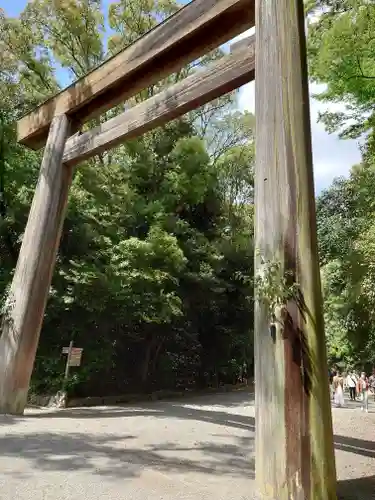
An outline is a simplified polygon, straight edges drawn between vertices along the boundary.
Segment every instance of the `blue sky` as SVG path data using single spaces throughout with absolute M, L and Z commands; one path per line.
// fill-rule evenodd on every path
M 26 4 L 27 2 L 23 0 L 0 0 L 0 8 L 4 9 L 7 15 L 12 16 L 17 16 L 22 10 Z
M 320 103 L 314 99 L 310 99 L 311 113 L 312 139 L 313 145 L 314 167 L 315 184 L 317 193 L 329 186 L 334 178 L 341 175 L 347 176 L 351 167 L 355 164 L 359 162 L 361 158 L 358 141 L 352 140 L 340 140 L 336 134 L 329 134 L 325 131 L 323 125 L 317 122 L 318 113 L 327 109 L 334 110 L 340 110 L 340 104 L 329 105 Z M 238 103 L 239 109 L 254 111 L 254 104 L 255 100 L 254 89 L 254 83 L 250 83 L 240 89 Z M 0 8 L 4 9 L 7 15 L 12 16 L 18 16 L 27 3 L 27 0 L 0 0 Z M 311 93 L 316 93 L 319 89 L 319 87 L 311 85 Z M 103 0 L 104 7 L 113 2 L 110 0 Z M 182 0 L 185 4 L 188 0 Z M 66 74 L 63 80 L 65 84 Z
M 0 8 L 3 8 L 8 16 L 18 16 L 20 12 L 24 9 L 28 2 L 27 0 L 0 0 Z M 103 5 L 107 5 L 111 3 L 114 3 L 110 0 L 102 0 Z M 185 3 L 185 0 L 182 1 Z

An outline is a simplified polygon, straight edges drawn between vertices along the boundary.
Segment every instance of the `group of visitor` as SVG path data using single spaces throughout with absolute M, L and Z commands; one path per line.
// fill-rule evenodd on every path
M 347 374 L 336 371 L 330 373 L 330 379 L 331 397 L 337 407 L 343 407 L 345 404 L 345 391 L 349 392 L 350 401 L 361 401 L 361 410 L 367 412 L 369 407 L 369 395 L 373 394 L 375 402 L 375 370 L 374 368 L 373 373 L 369 378 L 364 371 L 359 376 L 355 371 L 351 371 Z

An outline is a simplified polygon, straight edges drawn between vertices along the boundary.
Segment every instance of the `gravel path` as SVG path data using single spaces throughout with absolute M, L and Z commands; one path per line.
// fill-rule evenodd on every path
M 254 462 L 253 457 L 254 409 L 251 394 L 237 392 L 182 401 L 152 403 L 135 406 L 60 410 L 62 411 L 28 410 L 24 418 L 0 417 L 0 500 L 232 500 L 254 500 Z M 375 405 L 371 404 L 370 414 L 363 414 L 355 407 L 333 410 L 340 498 L 344 500 L 375 500 Z
M 355 403 L 347 402 L 346 408 L 333 408 L 333 419 L 335 439 L 336 455 L 336 467 L 339 480 L 338 487 L 338 494 L 339 500 L 375 500 L 375 405 L 371 396 L 370 410 L 368 414 L 361 412 L 359 403 Z

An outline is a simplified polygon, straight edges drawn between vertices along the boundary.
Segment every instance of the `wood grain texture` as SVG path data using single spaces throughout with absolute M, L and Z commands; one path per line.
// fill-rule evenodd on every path
M 137 137 L 150 130 L 184 114 L 254 79 L 255 55 L 255 37 L 250 37 L 242 41 L 241 49 L 236 50 L 233 54 L 226 56 L 206 69 L 201 70 L 157 95 L 97 127 L 81 135 L 70 138 L 66 144 L 63 161 L 69 165 L 73 165 L 111 148 L 127 140 Z
M 304 25 L 303 0 L 256 0 L 256 183 L 255 190 L 256 220 L 256 272 L 262 272 L 261 257 L 269 262 L 280 262 L 282 266 L 281 275 L 288 270 L 291 282 L 299 283 L 299 293 L 282 308 L 276 311 L 276 332 L 270 329 L 270 314 L 261 300 L 256 303 L 255 318 L 256 437 L 256 477 L 260 498 L 278 500 L 336 500 L 336 480 L 323 317 L 317 246 L 308 90 Z
M 255 55 L 255 35 L 254 33 L 253 35 L 247 36 L 235 42 L 230 45 L 230 53 L 235 53 L 242 50 L 247 49 L 249 50 L 248 54 L 252 59 Z M 254 43 L 249 44 L 249 40 L 252 40 Z
M 82 123 L 124 101 L 141 90 L 178 70 L 183 66 L 222 44 L 254 25 L 254 0 L 195 0 L 130 46 L 54 97 L 20 120 L 17 125 L 18 141 L 36 150 L 44 145 L 52 118 L 57 114 L 64 113 L 68 114 L 74 123 Z
M 28 389 L 36 352 L 58 246 L 72 177 L 72 168 L 61 165 L 66 140 L 69 134 L 69 119 L 64 115 L 53 118 L 41 166 L 40 173 L 23 239 L 15 272 L 6 303 L 1 327 L 0 346 L 0 413 L 22 414 L 26 404 Z

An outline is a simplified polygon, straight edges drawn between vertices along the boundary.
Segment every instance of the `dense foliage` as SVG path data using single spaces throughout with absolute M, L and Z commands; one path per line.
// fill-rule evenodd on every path
M 317 97 L 325 102 L 341 103 L 341 110 L 323 113 L 321 118 L 329 131 L 339 132 L 342 137 L 363 137 L 363 162 L 353 168 L 349 179 L 339 178 L 318 198 L 318 227 L 322 270 L 328 351 L 330 362 L 340 364 L 344 367 L 353 366 L 369 368 L 375 364 L 375 295 L 374 291 L 375 235 L 375 207 L 373 194 L 375 187 L 374 113 L 375 95 L 375 10 L 373 2 L 365 0 L 308 0 L 306 5 L 309 16 L 309 49 L 310 75 L 315 82 L 325 85 L 325 90 Z
M 33 390 L 41 393 L 59 390 L 64 369 L 64 357 L 60 350 L 71 341 L 84 349 L 83 365 L 71 372 L 70 391 L 78 395 L 105 395 L 144 390 L 208 384 L 234 380 L 240 364 L 252 358 L 252 293 L 248 278 L 253 274 L 252 215 L 254 149 L 252 140 L 253 116 L 234 111 L 235 94 L 216 101 L 185 117 L 80 166 L 76 171 L 33 376 Z M 28 4 L 19 19 L 11 19 L 0 13 L 0 292 L 3 301 L 14 270 L 42 155 L 16 145 L 14 122 L 23 113 L 57 91 L 72 78 L 80 77 L 113 53 L 132 42 L 179 7 L 175 0 L 138 0 L 114 2 L 106 13 L 99 0 L 68 0 L 64 2 L 34 0 Z M 197 68 L 194 64 L 136 96 L 130 104 L 150 96 L 171 80 L 176 81 Z M 203 64 L 223 54 L 218 49 L 199 62 Z M 100 120 L 122 111 L 119 106 Z

